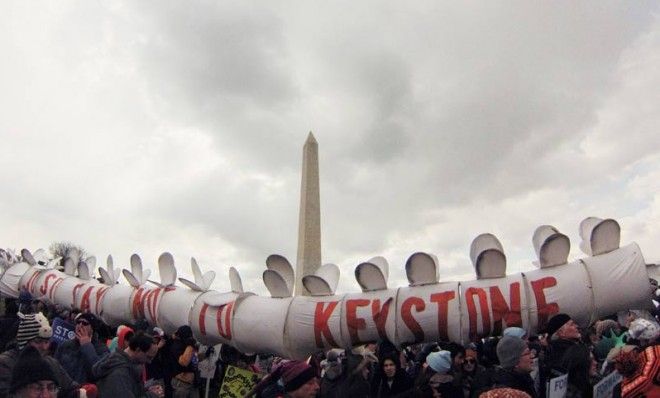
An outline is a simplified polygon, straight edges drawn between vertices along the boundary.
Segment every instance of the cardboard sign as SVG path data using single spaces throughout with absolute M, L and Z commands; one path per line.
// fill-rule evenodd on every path
M 53 333 L 50 340 L 54 343 L 59 344 L 65 341 L 75 338 L 75 326 L 71 324 L 60 318 L 54 318 L 52 325 L 52 329 Z
M 564 398 L 566 395 L 568 387 L 568 383 L 567 379 L 569 374 L 566 374 L 549 380 L 547 384 L 546 395 L 547 398 Z
M 593 391 L 593 398 L 617 398 L 621 396 L 621 384 L 623 377 L 617 372 L 615 371 L 610 374 L 604 378 L 598 383 L 594 386 Z
M 198 369 L 200 373 L 200 377 L 206 379 L 211 379 L 213 378 L 215 374 L 216 368 L 215 362 L 208 358 L 203 360 L 198 363 Z
M 256 373 L 229 365 L 227 368 L 221 389 L 220 388 L 219 398 L 242 398 L 257 384 L 260 379 L 260 375 Z

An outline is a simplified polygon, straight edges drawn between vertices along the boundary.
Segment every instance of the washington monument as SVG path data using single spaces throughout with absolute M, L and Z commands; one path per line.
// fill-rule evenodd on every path
M 303 276 L 313 274 L 321 265 L 320 195 L 319 182 L 318 144 L 311 131 L 303 147 L 302 171 L 300 201 L 298 245 L 295 278 L 296 276 L 294 295 L 310 295 L 302 283 Z

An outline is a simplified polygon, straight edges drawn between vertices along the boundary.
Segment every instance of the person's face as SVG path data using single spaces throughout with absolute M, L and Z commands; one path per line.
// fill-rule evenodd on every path
M 146 353 L 146 362 L 144 363 L 151 363 L 157 354 L 159 349 L 159 345 L 158 344 L 154 342 Z
M 522 372 L 531 372 L 533 369 L 533 361 L 530 349 L 529 348 L 525 348 L 520 358 L 519 362 L 516 366 L 516 369 Z
M 53 381 L 47 380 L 43 380 L 37 382 L 31 383 L 20 389 L 17 395 L 21 398 L 56 398 L 59 391 L 59 389 Z
M 75 323 L 75 330 L 77 334 L 84 334 L 91 335 L 92 331 L 92 327 L 90 323 L 85 319 L 78 319 Z
M 396 366 L 394 362 L 390 359 L 386 359 L 383 363 L 383 371 L 386 377 L 388 378 L 392 378 L 395 376 L 396 372 Z
M 290 393 L 292 398 L 315 398 L 319 390 L 319 384 L 316 377 L 306 383 L 298 389 Z
M 463 369 L 468 372 L 473 372 L 476 367 L 476 358 L 472 357 L 469 357 L 465 358 L 463 365 Z
M 579 331 L 578 326 L 573 320 L 569 320 L 568 322 L 561 327 L 558 334 L 560 338 L 567 339 L 578 339 L 582 336 Z
M 48 352 L 48 348 L 49 350 L 50 343 L 49 339 L 46 339 L 38 337 L 29 341 L 28 345 L 29 345 L 37 349 L 41 355 L 46 355 Z
M 453 360 L 453 368 L 456 369 L 461 369 L 465 359 L 465 357 L 464 353 L 457 353 Z

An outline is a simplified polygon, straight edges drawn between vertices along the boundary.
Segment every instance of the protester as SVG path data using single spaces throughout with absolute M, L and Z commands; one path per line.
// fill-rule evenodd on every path
M 379 362 L 378 375 L 372 382 L 372 397 L 377 398 L 392 397 L 407 391 L 413 387 L 412 381 L 401 367 L 398 353 L 395 351 L 382 355 Z
M 453 383 L 453 377 L 449 373 L 452 367 L 452 361 L 451 352 L 444 350 L 431 352 L 426 358 L 425 363 L 422 371 L 415 382 L 414 388 L 410 396 L 415 397 L 432 397 L 455 398 L 462 398 L 463 394 L 461 388 L 457 388 Z
M 640 347 L 644 347 L 652 345 L 656 343 L 659 335 L 660 335 L 660 328 L 657 323 L 642 318 L 638 318 L 631 322 L 628 332 L 629 337 L 637 342 Z
M 566 371 L 568 375 L 568 386 L 566 398 L 592 398 L 593 386 L 597 381 L 597 363 L 594 357 L 586 346 L 578 344 L 567 349 L 564 355 L 562 366 Z
M 282 379 L 286 393 L 285 397 L 290 398 L 314 398 L 319 390 L 319 385 L 317 375 L 313 368 L 305 362 L 299 361 L 292 361 L 287 364 L 282 373 Z M 354 397 L 354 395 L 346 395 L 346 397 Z
M 118 350 L 96 363 L 92 369 L 92 373 L 97 382 L 98 389 L 101 397 L 133 398 L 144 397 L 162 397 L 164 393 L 161 386 L 154 386 L 148 390 L 145 386 L 143 378 L 145 373 L 144 365 L 152 361 L 158 350 L 158 346 L 152 337 L 140 331 L 129 338 L 127 347 L 123 350 Z
M 25 315 L 18 313 L 20 321 L 16 337 L 17 345 L 16 347 L 0 354 L 0 396 L 7 396 L 10 386 L 11 376 L 21 352 L 28 347 L 36 349 L 50 368 L 58 384 L 61 388 L 60 397 L 77 397 L 80 386 L 72 380 L 58 361 L 48 355 L 50 339 L 52 335 L 52 329 L 48 323 L 47 319 L 41 313 Z
M 506 387 L 518 390 L 523 391 L 533 397 L 537 397 L 538 395 L 534 387 L 534 382 L 529 373 L 533 370 L 533 363 L 530 350 L 525 341 L 517 337 L 505 336 L 498 342 L 496 350 L 500 365 L 488 372 L 476 382 L 473 388 L 472 396 L 479 396 L 479 394 L 495 387 Z
M 92 366 L 105 356 L 109 354 L 109 351 L 105 344 L 101 343 L 96 335 L 95 330 L 98 321 L 94 315 L 89 313 L 80 313 L 75 320 L 75 338 L 61 343 L 56 350 L 55 357 L 62 365 L 72 379 L 81 384 L 92 382 L 91 371 Z
M 560 313 L 551 318 L 547 326 L 546 331 L 550 337 L 549 350 L 549 354 L 546 365 L 548 370 L 545 372 L 552 376 L 562 374 L 566 371 L 562 364 L 564 363 L 563 357 L 567 349 L 580 343 L 581 335 L 577 325 L 568 314 Z
M 472 349 L 466 349 L 465 354 L 465 359 L 463 363 L 463 375 L 462 384 L 463 394 L 465 398 L 469 397 L 472 387 L 478 378 L 486 371 L 484 367 L 478 363 L 478 356 L 476 351 Z
M 345 397 L 354 397 L 358 398 L 370 396 L 370 383 L 369 379 L 371 372 L 371 365 L 379 360 L 374 355 L 372 351 L 362 346 L 347 353 L 346 377 L 343 381 L 340 387 L 340 396 Z
M 56 398 L 59 391 L 59 385 L 52 369 L 35 347 L 27 346 L 21 353 L 17 360 L 12 372 L 9 393 L 9 397 L 14 398 Z
M 343 382 L 343 377 L 345 374 L 343 370 L 343 364 L 339 352 L 336 350 L 329 350 L 326 355 L 326 359 L 321 362 L 322 375 L 320 384 L 319 397 L 324 398 L 339 398 L 338 392 L 340 384 Z

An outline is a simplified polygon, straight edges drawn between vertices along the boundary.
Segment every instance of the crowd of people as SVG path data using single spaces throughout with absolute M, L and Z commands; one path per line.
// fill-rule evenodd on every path
M 191 327 L 182 324 L 172 336 L 143 322 L 132 325 L 123 325 L 113 330 L 92 314 L 60 308 L 31 298 L 26 292 L 17 299 L 5 299 L 5 315 L 0 320 L 0 397 L 44 397 L 95 398 L 164 397 L 187 398 L 218 397 L 225 373 L 230 365 L 259 374 L 262 379 L 252 389 L 241 393 L 245 397 L 271 398 L 424 397 L 464 398 L 477 397 L 545 397 L 549 381 L 566 374 L 567 385 L 566 398 L 592 398 L 594 385 L 615 371 L 623 377 L 619 388 L 623 397 L 660 397 L 660 347 L 657 343 L 660 336 L 660 327 L 654 315 L 641 311 L 629 311 L 626 318 L 603 318 L 584 330 L 567 314 L 555 314 L 547 323 L 540 335 L 532 335 L 520 327 L 509 327 L 498 337 L 489 337 L 467 345 L 444 341 L 398 347 L 385 340 L 344 350 L 336 349 L 312 354 L 306 361 L 290 360 L 267 354 L 246 355 L 229 346 L 203 347 L 194 339 Z M 58 343 L 53 337 L 52 323 L 58 318 L 73 325 L 73 336 Z M 207 383 L 202 382 L 198 365 L 204 358 L 216 365 L 215 372 Z

